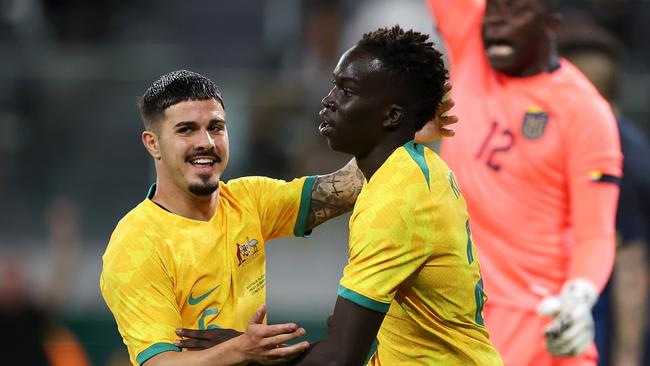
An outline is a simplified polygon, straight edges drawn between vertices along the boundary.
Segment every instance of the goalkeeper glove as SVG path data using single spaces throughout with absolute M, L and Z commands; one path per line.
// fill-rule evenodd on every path
M 553 356 L 566 356 L 577 355 L 583 352 L 594 339 L 594 322 L 591 309 L 596 302 L 598 297 L 597 289 L 590 281 L 583 279 L 574 279 L 566 282 L 559 295 L 547 297 L 541 301 L 538 307 L 538 312 L 543 315 L 555 317 L 545 330 L 546 348 Z

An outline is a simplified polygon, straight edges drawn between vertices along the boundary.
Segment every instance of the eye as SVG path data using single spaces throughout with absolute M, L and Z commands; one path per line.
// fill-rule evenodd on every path
M 191 128 L 187 126 L 185 126 L 177 128 L 177 133 L 184 134 L 189 133 L 191 130 Z
M 224 130 L 225 128 L 226 127 L 222 124 L 213 124 L 215 125 L 211 125 L 209 129 L 210 132 L 219 132 Z
M 354 94 L 354 93 L 351 89 L 339 86 L 335 80 L 331 83 L 333 84 L 333 88 L 332 90 L 338 89 L 342 92 L 344 96 L 349 97 L 353 96 Z

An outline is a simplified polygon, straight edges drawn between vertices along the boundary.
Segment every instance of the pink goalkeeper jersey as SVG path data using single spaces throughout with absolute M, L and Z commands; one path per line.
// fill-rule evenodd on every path
M 602 177 L 620 177 L 622 158 L 615 119 L 607 103 L 583 75 L 565 59 L 555 71 L 522 78 L 508 77 L 492 69 L 484 52 L 481 36 L 481 22 L 485 4 L 478 0 L 428 0 L 450 54 L 453 97 L 456 103 L 452 113 L 460 117 L 455 137 L 443 143 L 441 155 L 455 173 L 469 209 L 472 232 L 476 244 L 491 305 L 514 307 L 527 310 L 534 310 L 542 296 L 558 292 L 570 274 L 571 260 L 576 242 L 600 238 L 611 239 L 611 252 L 614 246 L 614 220 L 615 200 L 611 199 L 615 185 L 595 183 Z M 611 270 L 613 255 L 603 255 L 603 269 Z M 597 286 L 605 285 L 603 279 L 597 278 Z

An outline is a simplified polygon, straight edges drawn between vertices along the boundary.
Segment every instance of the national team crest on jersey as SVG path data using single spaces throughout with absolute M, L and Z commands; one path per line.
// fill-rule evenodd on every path
M 259 251 L 258 245 L 259 241 L 255 239 L 249 240 L 247 236 L 245 244 L 241 244 L 236 243 L 237 247 L 237 251 L 238 267 L 245 263 L 250 259 L 258 255 Z
M 530 140 L 533 140 L 537 139 L 543 135 L 548 122 L 548 114 L 546 113 L 540 108 L 536 106 L 532 106 L 527 109 L 522 125 L 522 133 L 524 137 Z

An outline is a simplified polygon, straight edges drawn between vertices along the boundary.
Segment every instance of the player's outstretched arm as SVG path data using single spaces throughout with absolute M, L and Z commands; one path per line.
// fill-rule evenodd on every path
M 374 311 L 358 305 L 344 298 L 339 296 L 336 303 L 333 316 L 327 321 L 331 323 L 327 337 L 322 341 L 314 344 L 297 359 L 287 364 L 292 366 L 323 365 L 342 365 L 349 366 L 364 365 L 385 315 L 384 313 Z
M 305 332 L 304 328 L 299 328 L 294 324 L 264 325 L 263 320 L 266 314 L 266 308 L 263 304 L 251 319 L 248 325 L 246 332 L 216 345 L 216 340 L 207 341 L 206 331 L 193 331 L 197 333 L 190 333 L 200 338 L 200 344 L 210 346 L 200 351 L 199 345 L 191 340 L 183 340 L 175 343 L 180 346 L 187 344 L 191 346 L 186 348 L 197 350 L 192 352 L 163 352 L 146 361 L 146 366 L 189 366 L 200 365 L 223 366 L 246 365 L 250 363 L 269 365 L 286 363 L 300 355 L 303 351 L 309 347 L 309 343 L 305 341 L 291 346 L 285 346 L 286 342 L 303 336 Z
M 466 46 L 468 41 L 469 36 L 474 36 L 479 34 L 481 19 L 485 8 L 486 0 L 456 0 L 452 1 L 444 0 L 428 0 L 427 2 L 432 15 L 435 20 L 436 27 L 439 33 L 442 37 L 452 57 L 461 57 L 463 53 L 462 48 Z
M 322 223 L 330 219 L 345 213 L 351 211 L 364 184 L 365 179 L 362 173 L 358 168 L 355 159 L 353 159 L 342 168 L 330 174 L 317 176 L 312 190 L 311 199 L 311 204 L 307 226 L 307 230 L 311 230 Z

